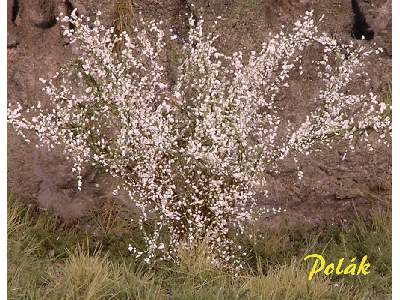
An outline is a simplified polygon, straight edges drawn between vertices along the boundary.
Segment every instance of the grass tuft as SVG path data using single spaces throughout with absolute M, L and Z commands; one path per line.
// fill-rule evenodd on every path
M 181 264 L 159 264 L 150 269 L 130 256 L 121 237 L 131 231 L 137 231 L 136 227 L 129 227 L 131 222 L 118 211 L 114 212 L 113 225 L 104 230 L 104 223 L 108 224 L 108 215 L 99 214 L 93 220 L 89 219 L 92 234 L 83 231 L 77 227 L 60 225 L 57 219 L 50 214 L 29 208 L 10 197 L 8 207 L 8 299 L 195 299 L 388 299 L 391 294 L 391 218 L 390 209 L 381 210 L 368 217 L 358 217 L 352 225 L 345 228 L 335 227 L 322 229 L 318 232 L 290 228 L 284 225 L 274 230 L 264 229 L 262 234 L 258 233 L 251 239 L 241 241 L 242 248 L 251 253 L 243 273 L 236 275 L 215 269 L 211 263 L 210 255 L 205 247 L 198 247 L 197 251 L 184 251 L 180 252 Z M 310 266 L 303 262 L 304 256 L 310 253 L 318 253 L 323 255 L 327 261 L 337 261 L 341 256 L 346 258 L 368 256 L 371 263 L 371 274 L 361 277 L 347 277 L 339 276 L 328 278 L 318 276 L 310 282 L 306 279 Z
M 128 32 L 128 34 L 131 30 L 133 20 L 134 10 L 132 0 L 118 0 L 116 1 L 115 2 L 115 15 L 114 26 L 116 34 L 120 34 L 123 32 Z M 115 45 L 114 50 L 113 48 L 114 52 L 115 53 L 119 54 L 122 49 L 122 43 L 120 42 Z

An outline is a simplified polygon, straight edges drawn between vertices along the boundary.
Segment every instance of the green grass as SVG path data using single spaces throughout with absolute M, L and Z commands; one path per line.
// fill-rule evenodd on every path
M 182 263 L 178 265 L 159 264 L 150 270 L 130 256 L 127 250 L 127 243 L 137 241 L 139 236 L 135 225 L 122 210 L 111 208 L 95 213 L 88 219 L 80 221 L 90 228 L 85 232 L 79 224 L 65 225 L 49 214 L 30 209 L 13 199 L 8 200 L 8 299 L 384 299 L 391 296 L 391 219 L 389 209 L 380 211 L 367 218 L 358 218 L 347 228 L 333 227 L 310 231 L 295 230 L 283 225 L 277 229 L 255 234 L 253 238 L 241 240 L 242 246 L 250 253 L 244 272 L 238 276 L 215 269 L 209 262 L 201 249 L 195 253 L 181 253 Z M 304 256 L 310 253 L 320 253 L 329 261 L 336 261 L 339 257 L 368 256 L 372 267 L 370 275 L 359 277 L 347 277 L 339 276 L 328 278 L 321 276 L 310 282 L 307 277 L 310 266 L 303 262 Z

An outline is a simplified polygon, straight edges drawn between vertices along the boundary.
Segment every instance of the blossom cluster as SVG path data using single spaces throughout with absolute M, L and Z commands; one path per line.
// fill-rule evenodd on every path
M 118 182 L 114 192 L 125 191 L 141 212 L 139 224 L 147 247 L 141 250 L 129 244 L 129 250 L 149 263 L 158 260 L 179 260 L 179 249 L 193 249 L 199 243 L 207 242 L 213 264 L 222 267 L 234 266 L 240 269 L 240 261 L 234 241 L 256 217 L 259 210 L 255 198 L 256 187 L 266 169 L 279 171 L 278 162 L 288 156 L 311 152 L 318 143 L 329 144 L 338 139 L 347 141 L 351 150 L 356 138 L 360 137 L 369 143 L 370 132 L 378 132 L 378 142 L 387 143 L 391 130 L 391 121 L 385 112 L 390 109 L 373 94 L 353 95 L 348 93 L 348 85 L 356 78 L 367 75 L 362 70 L 363 63 L 378 50 L 354 44 L 344 44 L 318 31 L 311 12 L 307 12 L 290 30 L 284 29 L 262 45 L 260 50 L 248 53 L 236 52 L 230 55 L 224 54 L 215 47 L 218 35 L 204 33 L 202 19 L 195 23 L 193 17 L 189 19 L 190 29 L 182 48 L 182 56 L 176 83 L 172 85 L 168 82 L 163 57 L 168 37 L 157 22 L 144 22 L 129 35 L 125 32 L 118 34 L 102 25 L 98 15 L 94 21 L 82 16 L 63 17 L 64 34 L 78 50 L 79 56 L 62 67 L 52 79 L 42 80 L 49 102 L 45 105 L 40 103 L 24 111 L 19 103 L 8 108 L 8 121 L 23 138 L 30 142 L 25 132 L 35 132 L 37 146 L 62 147 L 67 158 L 73 162 L 73 171 L 77 176 L 79 190 L 82 184 L 82 169 L 89 164 L 102 170 Z M 318 95 L 312 101 L 316 106 L 300 122 L 293 124 L 284 118 L 277 100 L 289 86 L 291 75 L 303 73 L 303 57 L 311 48 L 318 49 L 321 55 L 312 62 L 320 80 Z M 124 45 L 120 53 L 113 51 L 117 42 Z M 69 30 L 68 21 L 74 24 L 74 30 Z

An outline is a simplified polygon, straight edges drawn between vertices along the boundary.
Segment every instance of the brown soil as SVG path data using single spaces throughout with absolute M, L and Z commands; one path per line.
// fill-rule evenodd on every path
M 335 149 L 325 149 L 312 156 L 302 158 L 301 162 L 304 172 L 304 180 L 299 182 L 290 161 L 284 162 L 283 171 L 280 175 L 266 175 L 268 182 L 269 198 L 260 196 L 260 204 L 285 208 L 284 214 L 290 223 L 314 226 L 351 221 L 357 213 L 365 213 L 378 207 L 390 199 L 391 181 L 391 150 L 381 145 L 373 154 L 360 149 L 343 159 L 342 145 L 338 145 Z M 258 47 L 267 37 L 269 32 L 277 29 L 283 24 L 292 23 L 308 9 L 314 9 L 316 15 L 326 14 L 321 29 L 342 40 L 349 41 L 352 17 L 350 0 L 263 0 L 197 0 L 196 12 L 204 17 L 207 26 L 218 16 L 223 17 L 216 29 L 221 33 L 220 48 L 229 53 L 240 48 L 250 49 Z M 70 166 L 59 153 L 51 153 L 26 144 L 9 127 L 8 144 L 8 188 L 18 198 L 37 203 L 40 208 L 52 210 L 66 220 L 81 218 L 105 199 L 110 198 L 110 188 L 104 184 L 104 178 L 89 170 L 86 175 L 86 185 L 82 192 L 76 192 L 76 184 L 70 172 Z M 61 64 L 72 55 L 72 50 L 61 37 L 59 25 L 46 29 L 39 28 L 34 25 L 49 18 L 49 12 L 43 4 L 50 5 L 52 0 L 19 0 L 20 10 L 16 20 L 12 22 L 12 1 L 8 0 L 8 101 L 12 103 L 18 101 L 25 105 L 47 100 L 41 90 L 40 77 L 45 78 L 55 73 Z M 381 61 L 368 68 L 372 84 L 369 88 L 381 95 L 385 95 L 391 76 L 391 2 L 384 0 L 371 0 L 362 5 L 375 32 L 374 42 L 385 50 Z M 185 17 L 190 1 L 180 0 L 135 0 L 133 6 L 136 12 L 141 11 L 146 19 L 163 19 L 167 28 L 171 28 L 179 35 L 184 35 L 187 28 Z M 80 12 L 92 16 L 97 9 L 101 10 L 104 21 L 111 26 L 115 17 L 112 1 L 100 0 L 76 0 L 76 5 Z M 176 45 L 170 44 L 166 62 L 169 66 L 171 80 L 174 80 L 176 56 L 173 51 Z M 308 100 L 303 91 L 298 90 L 293 92 L 297 105 L 305 105 Z M 64 2 L 53 0 L 55 13 L 67 11 Z M 267 217 L 266 222 L 275 223 L 274 217 Z M 102 189 L 96 187 L 99 182 Z

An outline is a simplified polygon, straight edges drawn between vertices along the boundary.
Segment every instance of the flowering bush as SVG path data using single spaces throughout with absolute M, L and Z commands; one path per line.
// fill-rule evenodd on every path
M 143 29 L 135 28 L 131 37 L 126 32 L 116 35 L 113 28 L 105 28 L 97 18 L 92 22 L 75 15 L 63 18 L 64 23 L 71 22 L 76 26 L 74 32 L 64 26 L 64 34 L 79 50 L 80 56 L 66 65 L 51 80 L 42 80 L 50 102 L 45 106 L 39 103 L 26 111 L 23 117 L 21 104 L 8 109 L 8 122 L 28 141 L 25 131 L 34 131 L 38 146 L 62 147 L 67 158 L 71 160 L 78 179 L 78 189 L 82 184 L 81 170 L 86 165 L 93 165 L 118 180 L 115 192 L 125 191 L 141 211 L 140 224 L 147 249 L 128 248 L 137 256 L 141 256 L 149 263 L 157 259 L 177 260 L 180 249 L 193 249 L 206 241 L 211 261 L 218 266 L 241 266 L 234 243 L 235 235 L 243 233 L 246 225 L 254 220 L 257 212 L 255 197 L 256 185 L 265 170 L 279 171 L 278 162 L 290 155 L 295 159 L 298 153 L 307 154 L 320 143 L 329 144 L 336 138 L 347 141 L 351 150 L 357 137 L 369 142 L 370 131 L 378 132 L 377 141 L 387 143 L 386 135 L 391 134 L 390 120 L 385 114 L 386 106 L 374 94 L 352 95 L 347 92 L 347 88 L 353 79 L 366 74 L 360 69 L 369 56 L 380 51 L 352 44 L 344 45 L 318 31 L 310 11 L 290 29 L 271 37 L 259 50 L 244 55 L 241 51 L 228 55 L 219 52 L 214 45 L 218 36 L 204 33 L 202 19 L 195 25 L 194 19 L 189 19 L 191 27 L 182 49 L 182 57 L 176 84 L 171 87 L 167 82 L 162 59 L 167 38 L 157 22 L 143 23 Z M 317 49 L 322 57 L 313 58 L 313 69 L 319 77 L 319 91 L 313 102 L 315 106 L 300 123 L 293 124 L 283 117 L 277 100 L 287 87 L 293 74 L 303 75 L 303 56 L 311 49 Z M 120 53 L 115 53 L 114 46 L 118 43 L 125 45 Z M 144 226 L 149 221 L 154 226 Z

